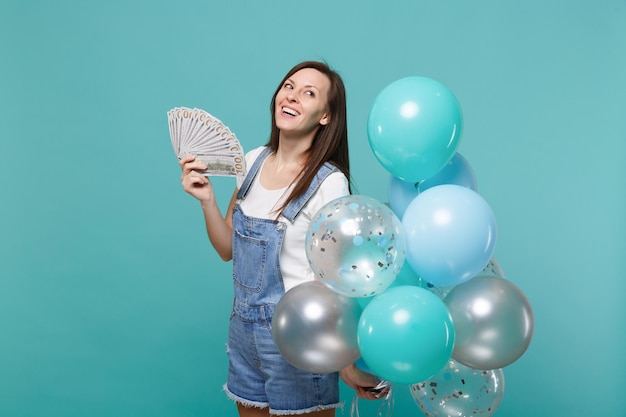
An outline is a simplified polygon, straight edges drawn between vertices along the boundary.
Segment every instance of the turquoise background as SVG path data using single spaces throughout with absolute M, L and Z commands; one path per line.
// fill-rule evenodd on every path
M 407 75 L 427 76 L 442 82 L 456 95 L 463 108 L 465 127 L 459 150 L 475 169 L 479 192 L 493 208 L 500 230 L 495 256 L 508 278 L 521 288 L 533 304 L 536 328 L 531 347 L 519 360 L 504 369 L 507 389 L 498 416 L 626 416 L 623 387 L 626 317 L 624 305 L 626 266 L 626 114 L 626 2 L 622 0 L 524 0 L 446 0 L 277 2 L 273 1 L 1 1 L 0 17 L 0 417 L 199 416 L 235 416 L 235 409 L 220 390 L 226 374 L 225 336 L 231 298 L 230 265 L 219 260 L 206 238 L 198 203 L 182 191 L 168 132 L 166 111 L 175 106 L 200 106 L 229 124 L 247 150 L 264 143 L 268 136 L 270 96 L 286 70 L 302 59 L 325 59 L 343 75 L 348 92 L 351 157 L 356 192 L 387 201 L 387 174 L 374 157 L 366 140 L 367 113 L 376 95 L 388 84 Z M 396 387 L 394 416 L 421 416 L 405 385 Z M 231 177 L 214 181 L 224 207 L 235 183 Z M 379 403 L 361 403 L 361 416 L 375 416 Z M 349 416 L 352 391 L 343 387 L 344 415 Z

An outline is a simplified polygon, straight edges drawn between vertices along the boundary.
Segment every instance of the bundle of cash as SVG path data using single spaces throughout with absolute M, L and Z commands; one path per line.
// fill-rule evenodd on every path
M 176 107 L 167 112 L 171 139 L 175 154 L 179 160 L 187 155 L 192 154 L 208 168 L 200 173 L 206 176 L 233 176 L 237 178 L 237 187 L 241 186 L 246 173 L 246 169 L 243 149 L 234 133 L 218 119 L 204 110 L 196 108 Z

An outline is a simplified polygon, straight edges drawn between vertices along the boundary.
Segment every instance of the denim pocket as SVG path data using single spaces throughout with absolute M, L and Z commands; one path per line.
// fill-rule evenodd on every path
M 233 279 L 238 286 L 247 291 L 258 293 L 261 289 L 264 277 L 264 271 L 266 262 L 267 240 L 255 238 L 243 235 L 234 228 L 233 239 L 233 259 L 237 260 L 233 263 Z

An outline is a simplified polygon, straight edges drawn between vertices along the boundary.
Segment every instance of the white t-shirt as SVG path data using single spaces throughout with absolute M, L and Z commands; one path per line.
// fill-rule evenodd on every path
M 348 180 L 342 172 L 333 172 L 325 179 L 296 218 L 293 223 L 281 216 L 278 219 L 287 225 L 280 256 L 280 267 L 286 291 L 301 283 L 313 280 L 315 276 L 308 263 L 305 250 L 305 241 L 310 221 L 320 208 L 330 201 L 349 194 Z M 272 211 L 281 205 L 282 201 L 289 196 L 292 187 L 287 187 L 275 190 L 264 189 L 260 182 L 260 171 L 254 180 L 245 199 L 239 203 L 244 214 L 248 216 L 267 219 L 274 219 L 277 215 Z M 246 166 L 251 167 L 264 147 L 260 147 L 249 151 L 246 155 Z

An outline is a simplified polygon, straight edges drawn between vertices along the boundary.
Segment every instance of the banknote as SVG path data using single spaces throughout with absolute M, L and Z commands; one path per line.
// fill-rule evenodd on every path
M 180 159 L 189 154 L 193 155 L 207 166 L 207 170 L 201 171 L 204 176 L 233 176 L 237 178 L 238 187 L 240 186 L 246 173 L 244 150 L 234 132 L 219 119 L 204 110 L 197 108 L 175 107 L 167 112 L 170 137 L 176 157 Z

